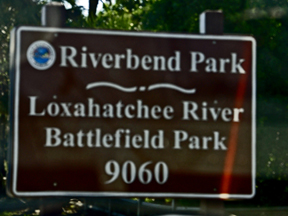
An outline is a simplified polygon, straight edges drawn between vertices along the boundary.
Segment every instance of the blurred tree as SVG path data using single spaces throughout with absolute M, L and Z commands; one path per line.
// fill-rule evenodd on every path
M 143 26 L 142 22 L 144 18 L 144 14 L 148 11 L 150 6 L 152 5 L 155 0 L 116 0 L 115 4 L 111 4 L 111 1 L 105 1 L 110 4 L 105 3 L 103 6 L 103 10 L 98 13 L 96 19 L 92 20 L 92 22 L 88 22 L 88 27 L 95 28 L 109 29 L 128 30 L 142 30 L 142 26 Z
M 98 0 L 89 0 L 89 18 L 93 20 L 93 18 L 94 20 L 96 16 L 96 12 L 98 4 Z

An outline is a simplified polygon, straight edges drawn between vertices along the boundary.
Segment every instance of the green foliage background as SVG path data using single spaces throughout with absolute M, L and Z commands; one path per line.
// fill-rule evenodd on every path
M 84 17 L 81 12 L 83 8 L 79 7 L 74 0 L 65 0 L 72 8 L 67 11 L 67 26 L 70 27 L 125 30 L 134 31 L 151 31 L 193 33 L 199 33 L 199 14 L 206 10 L 222 10 L 224 14 L 224 34 L 242 34 L 253 35 L 257 42 L 257 193 L 255 198 L 247 202 L 254 205 L 287 205 L 288 195 L 288 41 L 288 0 L 183 0 L 179 1 L 173 0 L 116 0 L 115 4 L 107 2 L 101 12 L 94 16 Z M 5 176 L 4 163 L 6 157 L 8 125 L 9 64 L 9 44 L 10 30 L 14 27 L 20 25 L 40 25 L 40 9 L 45 2 L 38 0 L 0 0 L 0 125 L 0 162 L 1 174 Z

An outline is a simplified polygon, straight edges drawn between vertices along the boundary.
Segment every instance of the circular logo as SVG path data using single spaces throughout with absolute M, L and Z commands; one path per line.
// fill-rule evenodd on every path
M 33 68 L 40 70 L 45 70 L 49 68 L 54 64 L 56 57 L 56 53 L 54 49 L 49 43 L 45 41 L 40 40 L 35 42 L 30 45 L 27 51 L 27 57 L 28 61 Z

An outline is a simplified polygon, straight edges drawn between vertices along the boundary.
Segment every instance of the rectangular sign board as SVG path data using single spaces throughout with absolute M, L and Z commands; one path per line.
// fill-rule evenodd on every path
M 9 191 L 12 195 L 21 197 L 34 196 L 95 196 L 130 197 L 195 197 L 218 198 L 251 198 L 255 191 L 255 70 L 256 44 L 254 38 L 247 36 L 220 36 L 135 32 L 47 28 L 41 27 L 20 27 L 13 31 L 11 42 L 12 63 L 11 80 L 11 122 Z

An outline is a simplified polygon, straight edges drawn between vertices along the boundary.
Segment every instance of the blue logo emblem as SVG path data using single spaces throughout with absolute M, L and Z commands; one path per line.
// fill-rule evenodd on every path
M 54 63 L 56 58 L 56 54 L 54 49 L 48 42 L 44 41 L 36 41 L 30 45 L 27 51 L 27 59 L 31 66 L 36 69 L 41 70 L 45 70 L 51 67 Z

